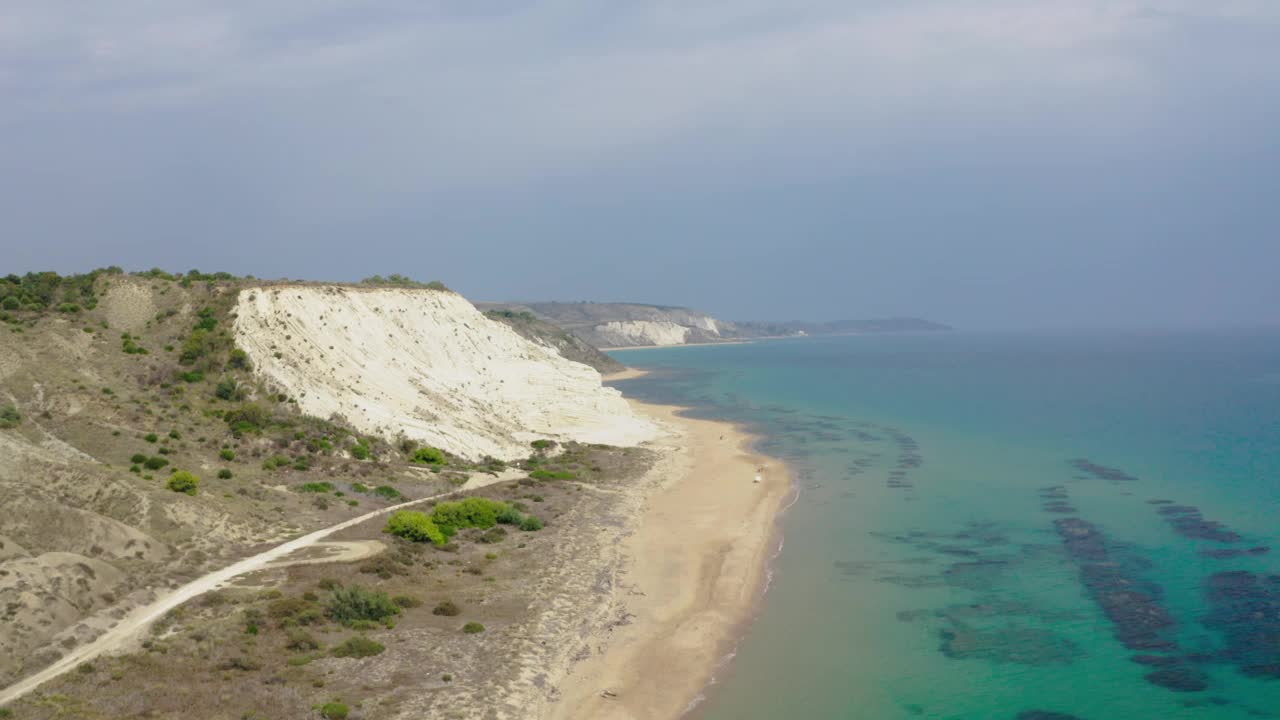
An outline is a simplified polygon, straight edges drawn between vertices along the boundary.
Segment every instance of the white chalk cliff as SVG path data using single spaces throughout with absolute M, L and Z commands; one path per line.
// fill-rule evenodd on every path
M 605 347 L 647 346 L 651 345 L 660 346 L 679 345 L 685 343 L 689 334 L 689 328 L 672 322 L 640 320 L 628 320 L 624 321 L 613 321 L 594 327 L 597 337 L 604 339 Z
M 321 417 L 341 416 L 362 432 L 393 438 L 401 434 L 470 459 L 488 455 L 507 460 L 528 456 L 530 441 L 540 437 L 631 446 L 655 437 L 656 429 L 648 420 L 634 414 L 618 391 L 603 386 L 597 370 L 565 359 L 552 348 L 526 340 L 505 325 L 486 318 L 470 302 L 452 292 L 411 289 L 370 289 L 339 286 L 281 286 L 243 290 L 239 295 L 235 323 L 236 343 L 248 353 L 258 374 L 296 399 L 303 413 Z

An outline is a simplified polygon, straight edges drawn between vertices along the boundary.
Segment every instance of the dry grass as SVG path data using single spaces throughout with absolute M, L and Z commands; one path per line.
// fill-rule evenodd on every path
M 520 717 L 504 709 L 504 701 L 529 683 L 540 652 L 553 637 L 545 635 L 549 623 L 573 623 L 576 602 L 591 602 L 598 569 L 591 564 L 606 536 L 600 530 L 617 523 L 621 493 L 652 461 L 649 451 L 575 447 L 562 460 L 543 463 L 559 467 L 577 466 L 585 480 L 521 480 L 490 486 L 475 494 L 524 504 L 548 523 L 537 533 L 511 529 L 500 542 L 481 542 L 482 530 L 461 531 L 447 550 L 383 535 L 380 520 L 339 533 L 337 540 L 379 539 L 389 547 L 384 554 L 361 562 L 302 565 L 258 573 L 232 588 L 192 600 L 156 626 L 145 648 L 126 657 L 97 659 L 91 671 L 67 674 L 14 706 L 16 718 L 133 717 L 270 718 L 314 717 L 313 706 L 339 699 L 364 717 Z M 313 617 L 338 585 L 361 585 L 403 599 L 393 627 L 353 628 Z M 364 658 L 334 658 L 330 650 L 353 636 L 365 636 L 385 646 L 384 652 Z M 456 616 L 434 614 L 433 607 L 450 600 L 461 609 Z M 485 632 L 468 635 L 461 630 L 468 621 L 484 624 Z

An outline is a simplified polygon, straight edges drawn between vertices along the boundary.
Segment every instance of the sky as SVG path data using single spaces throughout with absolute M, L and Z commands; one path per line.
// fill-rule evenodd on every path
M 106 265 L 337 280 L 392 273 L 441 280 L 474 300 L 630 301 L 690 305 L 728 319 L 809 320 L 915 315 L 970 328 L 1280 325 L 1280 1 L 1260 0 L 636 0 L 620 4 L 577 0 L 276 0 L 265 2 L 194 0 L 5 0 L 0 18 L 0 272 L 81 271 Z

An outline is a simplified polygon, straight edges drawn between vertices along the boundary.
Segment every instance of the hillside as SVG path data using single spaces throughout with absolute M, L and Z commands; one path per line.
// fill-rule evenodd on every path
M 624 365 L 580 338 L 551 323 L 537 318 L 532 312 L 497 309 L 490 309 L 484 313 L 489 319 L 505 324 L 523 337 L 533 342 L 553 347 L 565 358 L 588 365 L 603 374 L 613 373 L 626 369 Z
M 532 439 L 635 445 L 655 432 L 588 366 L 566 359 L 547 343 L 531 342 L 447 290 L 262 283 L 220 275 L 126 274 L 115 268 L 63 279 L 51 273 L 0 277 L 0 497 L 5 498 L 0 533 L 0 688 L 96 637 L 125 614 L 171 588 L 259 548 L 399 501 L 447 492 L 469 478 L 529 457 Z M 412 461 L 424 445 L 441 450 L 428 461 Z
M 302 412 L 318 417 L 340 417 L 361 431 L 389 438 L 404 436 L 474 459 L 490 456 L 506 460 L 527 456 L 528 442 L 540 437 L 629 446 L 650 438 L 654 428 L 634 415 L 616 390 L 602 387 L 599 373 L 585 365 L 565 359 L 554 348 L 527 340 L 506 325 L 487 318 L 458 294 L 432 290 L 370 289 L 333 286 L 248 289 L 240 294 L 236 310 L 236 342 L 247 351 L 261 376 L 296 398 Z

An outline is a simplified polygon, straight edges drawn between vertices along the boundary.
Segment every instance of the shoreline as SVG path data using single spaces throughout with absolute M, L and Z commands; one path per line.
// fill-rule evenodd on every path
M 644 483 L 652 486 L 621 549 L 623 565 L 608 604 L 625 622 L 603 626 L 582 638 L 584 645 L 558 687 L 558 701 L 547 708 L 546 717 L 556 720 L 627 718 L 675 719 L 700 706 L 707 690 L 735 652 L 747 624 L 755 617 L 771 576 L 771 565 L 781 546 L 778 516 L 794 493 L 789 468 L 781 461 L 753 450 L 759 438 L 731 422 L 679 417 L 686 408 L 627 400 L 634 408 L 667 430 L 653 445 L 663 453 Z M 646 371 L 629 370 L 607 376 L 608 381 L 642 376 Z M 752 482 L 758 472 L 763 482 Z
M 706 342 L 684 343 L 678 343 L 667 345 L 651 345 L 625 346 L 601 348 L 601 352 L 607 353 L 615 351 L 622 351 L 668 349 L 687 347 L 714 346 L 752 344 L 761 339 L 769 339 L 767 338 L 753 338 L 746 339 Z

